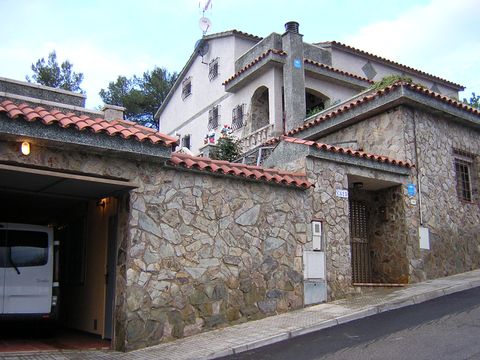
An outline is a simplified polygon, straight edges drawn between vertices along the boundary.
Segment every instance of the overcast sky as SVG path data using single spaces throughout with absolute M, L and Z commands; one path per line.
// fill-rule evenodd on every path
M 95 108 L 102 104 L 98 92 L 119 76 L 139 75 L 155 66 L 164 67 L 171 71 L 180 71 L 191 54 L 195 43 L 202 35 L 198 25 L 201 14 L 198 0 L 95 0 L 0 0 L 0 11 L 2 18 L 0 29 L 0 76 L 21 80 L 31 74 L 30 65 L 41 57 L 47 58 L 49 52 L 55 49 L 60 62 L 67 59 L 73 63 L 75 71 L 85 73 L 82 87 L 87 93 L 87 107 Z M 208 34 L 234 29 L 264 37 L 272 32 L 283 33 L 285 22 L 293 20 L 300 23 L 300 30 L 306 42 L 315 42 L 336 40 L 461 84 L 467 87 L 462 97 L 470 97 L 471 92 L 480 93 L 480 3 L 475 0 L 297 0 L 212 0 L 212 7 L 205 15 L 213 22 Z

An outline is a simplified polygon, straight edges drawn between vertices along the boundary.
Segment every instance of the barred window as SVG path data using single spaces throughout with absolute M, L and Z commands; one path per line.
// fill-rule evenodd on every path
M 181 140 L 181 147 L 185 147 L 189 149 L 191 148 L 191 135 L 189 134 L 184 136 L 183 136 Z
M 474 200 L 474 192 L 473 188 L 474 178 L 474 163 L 475 157 L 474 155 L 464 151 L 455 149 L 454 152 L 454 162 L 456 178 L 456 187 L 457 193 L 459 198 L 464 201 L 471 202 Z
M 219 110 L 219 105 L 215 106 L 213 108 L 209 110 L 208 125 L 208 130 L 216 129 L 218 127 L 219 123 L 219 117 L 220 119 Z
M 187 77 L 189 78 L 184 79 L 182 83 L 182 99 L 184 99 L 190 95 L 191 95 L 192 91 L 192 88 L 191 77 Z
M 232 130 L 234 131 L 240 128 L 244 125 L 245 105 L 244 103 L 233 108 L 232 113 Z
M 209 63 L 209 80 L 211 81 L 218 77 L 219 73 L 219 65 L 218 63 L 219 59 L 218 57 L 214 59 Z

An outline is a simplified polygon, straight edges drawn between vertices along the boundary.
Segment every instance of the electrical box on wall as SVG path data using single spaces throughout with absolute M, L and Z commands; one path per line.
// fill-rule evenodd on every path
M 316 251 L 322 251 L 322 222 L 318 221 L 312 221 L 312 242 L 313 250 Z

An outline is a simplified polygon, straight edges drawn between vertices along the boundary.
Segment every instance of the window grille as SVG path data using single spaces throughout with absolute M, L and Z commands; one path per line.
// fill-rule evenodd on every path
M 212 60 L 209 64 L 209 80 L 211 81 L 218 77 L 219 73 L 219 63 L 218 65 L 219 58 L 217 57 L 216 59 Z
M 232 113 L 232 130 L 234 131 L 240 128 L 244 125 L 245 104 L 241 104 L 233 108 Z
M 457 149 L 453 149 L 456 180 L 456 186 L 457 194 L 460 199 L 464 201 L 470 202 L 474 201 L 475 195 L 477 191 L 475 187 L 476 182 L 475 171 L 475 166 L 476 156 L 469 152 L 463 150 Z
M 190 95 L 191 95 L 192 91 L 191 77 L 187 77 L 182 83 L 182 99 L 184 99 Z
M 209 110 L 208 126 L 208 130 L 216 129 L 218 127 L 219 123 L 219 117 L 220 119 L 219 110 L 219 105 L 215 106 Z
M 467 161 L 456 158 L 455 161 L 455 166 L 457 189 L 457 193 L 460 199 L 465 201 L 472 202 L 471 174 L 471 163 Z

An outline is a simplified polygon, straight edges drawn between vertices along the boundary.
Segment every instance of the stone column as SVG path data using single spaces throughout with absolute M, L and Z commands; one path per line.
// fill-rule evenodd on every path
M 283 68 L 284 95 L 286 119 L 285 122 L 285 131 L 291 130 L 303 124 L 306 113 L 305 86 L 305 81 L 303 57 L 303 35 L 298 33 L 298 23 L 294 22 L 285 23 L 286 32 L 282 36 L 282 45 L 283 49 L 287 54 L 287 60 Z

